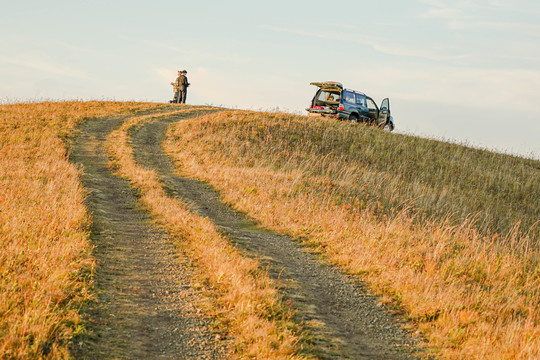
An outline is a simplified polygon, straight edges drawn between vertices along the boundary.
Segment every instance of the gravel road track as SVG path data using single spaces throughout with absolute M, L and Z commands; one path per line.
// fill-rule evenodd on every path
M 179 256 L 167 234 L 153 224 L 147 212 L 141 209 L 136 195 L 127 181 L 115 175 L 108 165 L 108 158 L 104 144 L 109 133 L 120 126 L 129 116 L 116 116 L 89 120 L 80 126 L 80 132 L 71 145 L 71 160 L 83 168 L 82 183 L 89 192 L 86 204 L 92 217 L 91 238 L 97 265 L 93 286 L 98 298 L 82 310 L 88 333 L 73 342 L 71 351 L 74 358 L 79 359 L 215 359 L 224 358 L 226 341 L 215 341 L 216 336 L 210 328 L 211 319 L 206 318 L 197 305 L 204 300 L 200 292 L 194 289 L 190 261 Z
M 358 280 L 346 275 L 312 254 L 291 237 L 274 233 L 261 228 L 243 214 L 224 204 L 217 193 L 206 183 L 176 175 L 172 160 L 163 152 L 161 144 L 164 139 L 166 129 L 171 123 L 184 120 L 185 116 L 161 118 L 131 131 L 136 161 L 143 167 L 156 170 L 163 182 L 169 196 L 179 197 L 193 206 L 194 211 L 210 219 L 240 248 L 246 251 L 249 255 L 260 259 L 273 278 L 279 278 L 283 286 L 283 290 L 287 298 L 291 299 L 298 311 L 298 320 L 303 323 L 308 333 L 309 343 L 306 347 L 306 352 L 321 358 L 332 359 L 405 359 L 414 358 L 418 353 L 415 346 L 415 342 L 395 316 L 377 302 L 377 298 L 369 294 L 364 285 Z

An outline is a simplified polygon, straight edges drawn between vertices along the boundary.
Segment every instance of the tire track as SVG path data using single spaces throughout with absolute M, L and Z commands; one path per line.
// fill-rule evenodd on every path
M 104 144 L 109 133 L 120 126 L 129 116 L 120 116 L 89 120 L 80 126 L 80 132 L 72 146 L 71 161 L 81 165 L 84 170 L 81 181 L 89 193 L 86 204 L 92 217 L 91 239 L 95 247 L 94 256 L 98 261 L 93 285 L 98 298 L 83 311 L 89 333 L 75 340 L 72 346 L 73 357 L 79 359 L 209 359 L 222 358 L 226 351 L 224 343 L 215 341 L 215 336 L 209 328 L 211 319 L 205 318 L 196 307 L 202 300 L 202 294 L 194 290 L 192 284 L 193 275 L 187 260 L 179 257 L 167 234 L 152 224 L 150 216 L 140 207 L 135 193 L 127 181 L 115 175 L 108 166 L 108 157 Z
M 277 234 L 256 227 L 253 221 L 222 203 L 217 193 L 208 184 L 175 175 L 173 163 L 161 148 L 167 126 L 178 119 L 162 118 L 148 123 L 131 131 L 134 147 L 134 155 L 139 165 L 156 171 L 164 183 L 169 196 L 176 196 L 191 204 L 198 213 L 209 218 L 241 248 L 247 250 L 251 255 L 259 258 L 268 269 L 272 277 L 279 278 L 284 285 L 283 290 L 288 298 L 292 299 L 299 312 L 299 319 L 305 326 L 309 335 L 305 340 L 311 344 L 304 351 L 323 358 L 378 359 L 402 359 L 413 358 L 417 353 L 412 339 L 389 312 L 377 305 L 376 298 L 368 293 L 361 283 L 343 274 L 331 266 L 326 265 L 309 254 L 290 237 Z

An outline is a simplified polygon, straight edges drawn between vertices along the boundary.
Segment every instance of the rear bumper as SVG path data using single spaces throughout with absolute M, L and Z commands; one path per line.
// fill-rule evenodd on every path
M 315 109 L 307 108 L 306 111 L 308 112 L 308 116 L 311 117 L 319 117 L 323 116 L 328 117 L 338 117 L 338 115 L 335 111 L 326 109 Z

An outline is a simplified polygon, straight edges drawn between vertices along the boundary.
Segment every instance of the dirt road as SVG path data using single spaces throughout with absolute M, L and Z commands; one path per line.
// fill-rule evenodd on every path
M 89 192 L 86 204 L 92 216 L 93 225 L 91 238 L 95 247 L 94 256 L 98 260 L 94 287 L 99 298 L 84 311 L 90 335 L 77 340 L 73 345 L 73 356 L 77 359 L 219 359 L 224 352 L 224 344 L 215 342 L 215 336 L 209 328 L 210 319 L 203 318 L 195 305 L 201 301 L 201 294 L 194 290 L 191 282 L 192 276 L 189 264 L 185 259 L 178 258 L 177 253 L 165 233 L 152 224 L 150 217 L 139 205 L 136 195 L 128 182 L 113 174 L 111 169 L 107 167 L 108 158 L 104 145 L 107 135 L 121 124 L 128 117 L 112 117 L 90 120 L 81 126 L 80 133 L 73 145 L 71 160 L 84 166 L 83 184 Z
M 200 295 L 191 286 L 191 276 L 187 259 L 177 259 L 165 233 L 153 226 L 148 215 L 138 207 L 136 198 L 127 182 L 113 175 L 106 166 L 107 160 L 103 144 L 108 133 L 120 125 L 126 118 L 119 117 L 92 120 L 83 125 L 73 149 L 73 161 L 83 164 L 85 171 L 84 184 L 90 191 L 88 205 L 93 215 L 92 239 L 96 245 L 95 257 L 99 260 L 96 285 L 100 299 L 88 309 L 87 314 L 94 337 L 74 349 L 77 358 L 219 358 L 224 353 L 223 344 L 212 341 L 214 336 L 208 328 L 209 320 L 196 315 Z M 311 254 L 294 239 L 262 229 L 244 215 L 223 204 L 218 194 L 207 184 L 175 175 L 173 163 L 163 152 L 160 145 L 167 126 L 172 122 L 186 119 L 176 116 L 152 122 L 132 132 L 135 156 L 140 165 L 156 170 L 164 182 L 169 196 L 175 196 L 193 204 L 194 210 L 212 220 L 236 245 L 262 261 L 273 278 L 280 278 L 283 292 L 298 310 L 298 320 L 306 330 L 304 353 L 327 359 L 405 359 L 415 357 L 414 341 L 402 328 L 394 316 L 377 304 L 376 298 L 368 293 L 362 283 L 347 276 Z

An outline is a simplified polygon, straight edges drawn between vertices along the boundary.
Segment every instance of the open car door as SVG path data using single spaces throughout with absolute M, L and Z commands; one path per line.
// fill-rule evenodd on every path
M 388 121 L 390 117 L 390 113 L 389 100 L 388 98 L 384 98 L 382 102 L 380 107 L 379 114 L 377 121 L 378 126 L 384 126 Z

